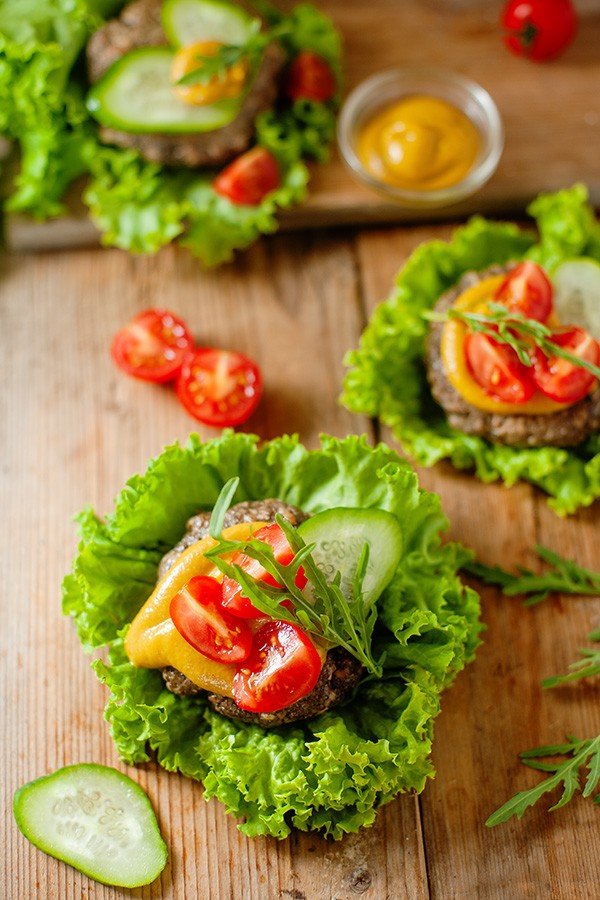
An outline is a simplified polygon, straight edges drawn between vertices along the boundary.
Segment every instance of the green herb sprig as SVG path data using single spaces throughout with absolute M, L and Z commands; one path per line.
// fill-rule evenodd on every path
M 600 649 L 592 648 L 582 648 L 580 651 L 580 659 L 570 664 L 568 668 L 568 672 L 562 675 L 552 676 L 547 678 L 542 681 L 543 688 L 553 688 L 579 679 L 588 678 L 600 675 Z M 593 641 L 600 641 L 600 629 L 596 629 L 588 635 L 588 640 Z
M 280 22 L 275 26 L 266 30 L 261 30 L 261 21 L 255 18 L 251 23 L 247 40 L 240 44 L 223 44 L 218 47 L 215 54 L 209 55 L 199 53 L 194 56 L 197 66 L 174 83 L 184 86 L 200 83 L 205 84 L 214 79 L 223 81 L 228 70 L 242 61 L 248 61 L 250 68 L 254 69 L 261 58 L 268 44 L 291 33 L 291 25 L 287 22 Z
M 505 344 L 512 348 L 521 362 L 528 367 L 534 366 L 530 350 L 533 345 L 538 347 L 547 358 L 558 357 L 567 360 L 576 366 L 590 371 L 596 378 L 600 378 L 600 368 L 587 360 L 580 358 L 552 341 L 553 331 L 542 322 L 525 317 L 521 313 L 510 310 L 502 304 L 491 301 L 488 305 L 489 310 L 488 314 L 472 312 L 451 308 L 444 313 L 429 312 L 424 315 L 428 320 L 441 322 L 456 319 L 466 325 L 470 331 L 484 334 L 501 344 Z
M 539 574 L 523 567 L 517 567 L 518 574 L 512 573 L 498 566 L 491 567 L 477 561 L 469 561 L 464 564 L 463 570 L 481 579 L 484 583 L 502 588 L 503 593 L 508 596 L 525 595 L 525 605 L 531 606 L 546 598 L 551 593 L 557 592 L 575 595 L 600 595 L 600 573 L 583 567 L 572 561 L 541 545 L 535 545 L 535 551 L 539 558 L 551 568 Z
M 328 643 L 341 646 L 358 659 L 370 674 L 381 677 L 383 660 L 373 658 L 371 646 L 377 611 L 375 601 L 365 603 L 363 585 L 368 565 L 369 547 L 365 544 L 358 560 L 352 583 L 352 596 L 348 599 L 340 589 L 341 573 L 337 572 L 329 583 L 311 555 L 315 544 L 306 544 L 292 525 L 280 514 L 275 519 L 284 532 L 294 554 L 290 563 L 284 566 L 276 560 L 272 548 L 267 544 L 253 537 L 242 541 L 224 539 L 222 533 L 224 516 L 236 491 L 239 479 L 233 478 L 223 488 L 212 513 L 209 534 L 217 543 L 205 553 L 221 572 L 240 584 L 245 594 L 257 608 L 269 616 L 299 625 Z M 254 579 L 238 565 L 227 562 L 222 555 L 241 552 L 258 561 L 282 587 L 278 588 Z M 294 584 L 299 567 L 303 569 L 311 589 L 305 593 Z M 291 597 L 294 607 L 293 612 L 281 605 L 281 600 Z
M 506 821 L 515 815 L 520 818 L 526 810 L 537 802 L 544 795 L 563 785 L 562 797 L 549 810 L 556 810 L 569 802 L 577 791 L 581 791 L 583 797 L 592 796 L 597 789 L 600 781 L 600 735 L 591 739 L 579 740 L 572 736 L 567 737 L 567 743 L 545 746 L 522 752 L 519 756 L 524 764 L 532 768 L 552 774 L 532 788 L 519 792 L 515 795 L 489 817 L 485 824 L 491 827 Z M 582 790 L 581 786 L 581 773 L 586 768 L 588 773 Z M 551 757 L 563 756 L 567 758 L 557 762 L 544 761 Z M 594 804 L 600 804 L 600 792 L 593 797 Z

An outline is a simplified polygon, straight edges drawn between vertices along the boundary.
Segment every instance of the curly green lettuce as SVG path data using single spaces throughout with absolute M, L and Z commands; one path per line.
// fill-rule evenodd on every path
M 600 435 L 595 435 L 575 448 L 514 448 L 492 443 L 478 436 L 467 435 L 449 427 L 442 409 L 433 402 L 426 377 L 423 359 L 428 323 L 422 314 L 433 307 L 439 296 L 455 284 L 465 272 L 523 258 L 535 260 L 550 271 L 567 258 L 586 256 L 600 261 L 600 227 L 588 202 L 586 187 L 579 184 L 569 189 L 539 197 L 527 208 L 538 229 L 522 230 L 512 223 L 493 222 L 477 216 L 456 231 L 450 242 L 434 241 L 419 246 L 398 274 L 390 297 L 378 306 L 361 337 L 359 348 L 348 352 L 345 362 L 348 366 L 341 401 L 351 411 L 377 417 L 388 427 L 407 453 L 420 465 L 429 466 L 448 458 L 457 469 L 472 469 L 484 483 L 500 479 L 508 486 L 525 479 L 549 494 L 549 505 L 560 515 L 570 514 L 600 497 Z
M 178 170 L 146 162 L 136 151 L 106 146 L 99 141 L 97 127 L 85 106 L 86 81 L 81 56 L 90 34 L 125 5 L 123 0 L 0 0 L 0 133 L 18 149 L 18 170 L 4 188 L 6 211 L 23 213 L 41 220 L 66 213 L 65 192 L 75 181 L 84 178 L 83 197 L 104 244 L 137 253 L 151 253 L 176 240 L 209 267 L 231 260 L 237 250 L 245 249 L 261 235 L 278 230 L 278 212 L 305 199 L 309 177 L 308 160 L 326 161 L 335 130 L 335 115 L 339 96 L 324 104 L 303 100 L 258 116 L 255 141 L 271 150 L 279 161 L 282 184 L 256 207 L 238 206 L 216 194 L 211 186 L 215 171 Z M 341 41 L 331 21 L 312 5 L 302 3 L 284 15 L 270 4 L 256 4 L 272 25 L 288 20 L 293 27 L 283 43 L 289 58 L 307 48 L 326 58 L 341 85 Z
M 121 758 L 132 765 L 155 757 L 162 766 L 203 782 L 206 798 L 216 796 L 241 822 L 239 828 L 248 835 L 287 836 L 292 828 L 319 831 L 336 839 L 373 823 L 377 809 L 402 791 L 421 791 L 434 772 L 430 757 L 434 720 L 440 710 L 440 695 L 475 653 L 481 629 L 478 595 L 460 582 L 458 571 L 472 555 L 458 544 L 442 543 L 440 533 L 448 526 L 437 496 L 421 489 L 410 465 L 385 445 L 368 446 L 364 438 L 322 438 L 320 450 L 306 450 L 295 437 L 285 436 L 259 446 L 256 436 L 224 432 L 223 437 L 204 443 L 194 434 L 184 447 L 174 443 L 151 461 L 146 472 L 130 479 L 117 498 L 113 512 L 102 522 L 90 508 L 80 515 L 81 543 L 71 571 L 63 583 L 63 612 L 72 617 L 86 651 L 104 646 L 107 652 L 92 665 L 111 692 L 105 714 Z M 221 717 L 201 696 L 181 698 L 167 691 L 159 671 L 133 667 L 122 646 L 129 624 L 154 587 L 160 556 L 180 538 L 191 513 L 212 508 L 224 484 L 235 475 L 240 479 L 233 503 L 276 496 L 311 513 L 336 506 L 375 507 L 391 511 L 402 525 L 405 551 L 393 579 L 378 601 L 379 613 L 374 635 L 378 653 L 385 651 L 383 678 L 363 680 L 351 702 L 308 721 L 270 730 Z

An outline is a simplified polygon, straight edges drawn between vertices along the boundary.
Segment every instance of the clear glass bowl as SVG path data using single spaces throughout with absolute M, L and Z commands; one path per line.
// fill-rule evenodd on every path
M 434 207 L 452 204 L 476 192 L 492 176 L 498 165 L 504 147 L 504 129 L 498 109 L 488 92 L 477 83 L 465 77 L 448 71 L 432 68 L 406 68 L 386 71 L 371 76 L 356 87 L 344 102 L 338 119 L 337 140 L 342 157 L 349 168 L 362 183 L 391 200 L 409 207 Z M 463 179 L 450 186 L 433 190 L 407 189 L 389 184 L 369 173 L 356 153 L 357 138 L 365 124 L 376 114 L 388 106 L 411 95 L 425 95 L 440 98 L 463 112 L 478 130 L 481 140 L 478 154 L 471 168 Z

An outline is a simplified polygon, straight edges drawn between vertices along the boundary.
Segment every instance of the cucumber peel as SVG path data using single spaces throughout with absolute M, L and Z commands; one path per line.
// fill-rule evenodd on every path
M 566 325 L 576 325 L 585 329 L 598 340 L 600 339 L 600 265 L 595 260 L 581 257 L 567 260 L 557 266 L 552 275 L 554 290 L 554 307 L 562 323 Z
M 305 521 L 298 527 L 298 533 L 307 544 L 314 543 L 313 558 L 330 583 L 338 571 L 341 575 L 340 589 L 347 599 L 352 601 L 352 584 L 357 565 L 365 542 L 369 548 L 369 560 L 363 583 L 363 598 L 367 607 L 375 601 L 390 581 L 401 559 L 403 547 L 403 537 L 401 525 L 395 515 L 383 510 L 338 507 L 318 513 Z
M 131 888 L 152 883 L 167 864 L 167 853 L 150 800 L 140 786 L 127 776 L 113 768 L 91 763 L 66 766 L 26 784 L 15 791 L 13 806 L 16 822 L 23 835 L 37 847 L 52 856 L 67 863 L 94 880 L 114 886 Z

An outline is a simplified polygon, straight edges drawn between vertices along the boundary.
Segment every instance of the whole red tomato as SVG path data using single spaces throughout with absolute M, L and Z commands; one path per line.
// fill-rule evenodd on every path
M 571 0 L 510 0 L 504 8 L 501 18 L 501 25 L 507 33 L 504 38 L 505 43 L 511 51 L 536 61 L 549 60 L 557 56 L 572 42 L 577 30 L 577 15 Z

